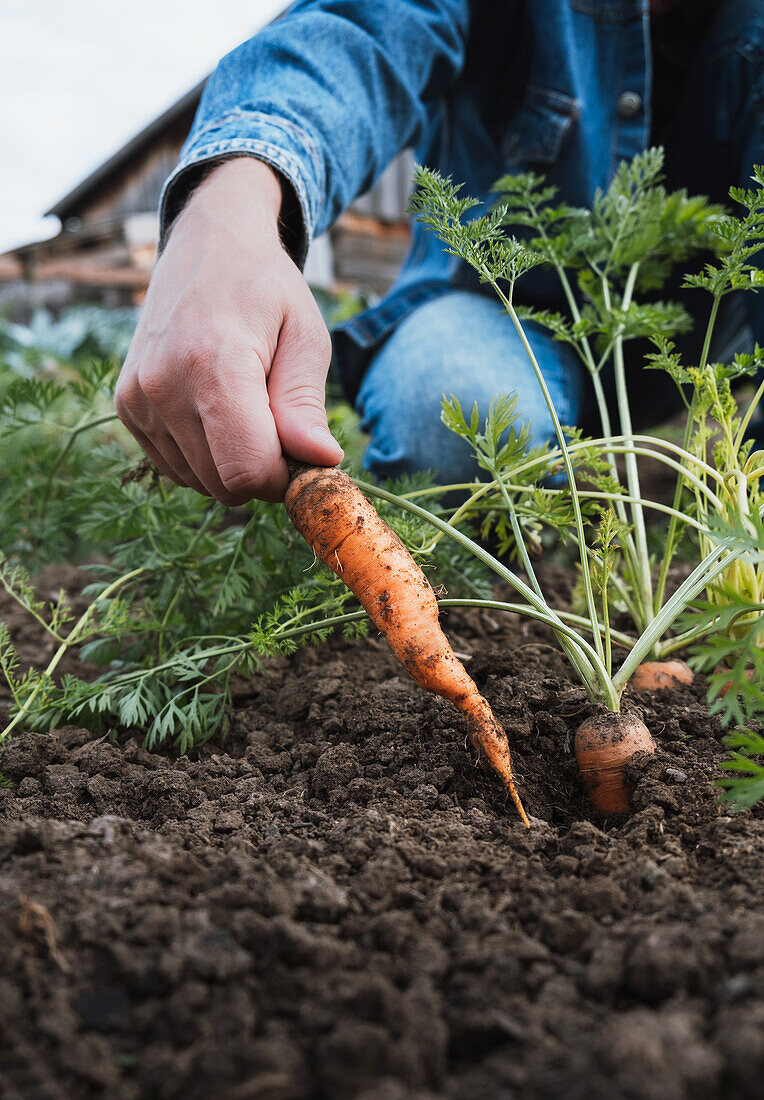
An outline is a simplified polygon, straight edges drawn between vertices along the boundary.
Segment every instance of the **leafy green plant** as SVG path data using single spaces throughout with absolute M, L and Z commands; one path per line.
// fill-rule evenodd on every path
M 737 586 L 733 583 L 716 584 L 706 599 L 699 601 L 686 621 L 691 627 L 699 623 L 705 634 L 692 648 L 691 664 L 707 673 L 709 684 L 708 694 L 711 714 L 718 714 L 725 725 L 736 727 L 725 742 L 732 752 L 729 761 L 722 765 L 725 771 L 723 800 L 736 809 L 746 808 L 764 796 L 764 738 L 750 726 L 764 721 L 764 603 L 760 597 L 746 594 L 746 575 L 743 586 Z M 764 516 L 760 509 L 747 516 L 744 523 L 738 518 L 733 523 L 720 521 L 719 533 L 745 555 L 745 565 L 759 576 L 764 566 Z
M 511 419 L 508 403 L 494 404 L 482 431 L 475 410 L 468 421 L 454 399 L 444 402 L 444 422 L 468 442 L 489 479 L 482 485 L 464 487 L 470 494 L 459 515 L 504 504 L 527 582 L 493 567 L 526 601 L 525 613 L 549 623 L 592 699 L 617 712 L 624 687 L 640 661 L 667 654 L 718 628 L 719 616 L 697 620 L 676 637 L 666 637 L 702 591 L 723 592 L 732 578 L 751 577 L 750 555 L 732 535 L 719 533 L 717 520 L 734 515 L 746 524 L 762 505 L 757 495 L 759 459 L 751 459 L 743 442 L 744 421 L 732 425 L 731 395 L 727 386 L 718 401 L 708 396 L 714 382 L 757 370 L 761 356 L 738 357 L 731 369 L 708 364 L 709 349 L 720 301 L 729 292 L 764 285 L 764 277 L 751 261 L 762 237 L 764 172 L 756 168 L 756 191 L 731 193 L 748 211 L 739 219 L 682 192 L 668 194 L 660 183 L 661 150 L 650 150 L 620 167 L 608 191 L 597 195 L 591 212 L 553 204 L 554 190 L 533 174 L 505 178 L 496 185 L 499 198 L 491 212 L 475 215 L 475 202 L 433 171 L 420 169 L 413 211 L 440 236 L 451 253 L 470 264 L 499 297 L 529 358 L 553 423 L 557 446 L 538 456 L 523 457 L 516 446 L 501 444 Z M 648 335 L 658 347 L 650 365 L 669 370 L 678 381 L 694 387 L 684 446 L 634 433 L 624 351 L 627 342 Z M 603 436 L 587 441 L 561 426 L 525 325 L 539 323 L 575 349 L 590 374 L 602 422 Z M 579 556 L 585 634 L 567 625 L 545 599 L 526 546 L 519 500 L 524 500 L 539 521 L 568 525 Z M 703 247 L 715 254 L 702 273 L 688 276 L 685 285 L 709 290 L 713 298 L 699 366 L 682 368 L 669 337 L 689 321 L 679 305 L 657 301 L 637 302 L 636 294 L 658 290 L 673 264 Z M 515 287 L 522 275 L 541 263 L 557 271 L 569 316 L 515 305 Z M 648 456 L 676 472 L 676 492 L 671 507 L 645 497 L 640 486 L 640 458 Z M 700 560 L 675 592 L 665 600 L 667 576 L 679 538 L 690 529 L 699 537 Z M 662 562 L 655 563 L 648 552 L 645 513 L 649 507 L 670 517 Z M 629 651 L 618 668 L 612 666 L 611 602 L 631 615 L 636 634 L 616 638 Z M 711 438 L 706 418 L 723 415 L 722 431 L 735 431 L 731 447 L 717 446 L 710 462 L 701 444 Z M 607 362 L 614 371 L 619 428 L 614 432 L 601 380 Z M 551 520 L 540 506 L 542 500 L 555 500 L 558 511 Z M 567 484 L 556 488 L 549 477 L 561 468 Z M 586 526 L 599 515 L 597 536 L 588 539 Z M 523 241 L 508 234 L 507 226 L 521 226 Z M 594 459 L 608 461 L 607 477 Z M 595 487 L 582 490 L 582 474 Z M 615 455 L 623 455 L 623 479 Z
M 279 506 L 254 502 L 235 511 L 160 479 L 116 419 L 111 398 L 116 369 L 99 362 L 69 366 L 55 375 L 24 377 L 15 372 L 0 406 L 0 437 L 7 460 L 0 488 L 0 525 L 4 533 L 0 567 L 0 589 L 54 644 L 54 653 L 44 668 L 22 669 L 7 626 L 0 624 L 0 669 L 13 701 L 0 741 L 23 725 L 45 730 L 71 720 L 94 727 L 122 725 L 143 731 L 150 746 L 171 738 L 183 752 L 222 729 L 235 675 L 249 675 L 266 657 L 293 652 L 297 645 L 321 640 L 338 627 L 353 635 L 366 633 L 367 619 L 344 586 L 316 561 Z M 50 602 L 38 598 L 30 576 L 50 561 L 81 561 L 93 580 L 83 591 L 88 606 L 77 615 L 65 594 Z M 452 544 L 443 544 L 437 555 L 437 580 L 478 596 L 488 591 L 476 565 Z M 421 520 L 400 512 L 391 522 L 415 550 L 432 541 Z M 72 674 L 72 658 L 91 667 L 89 676 Z M 430 483 L 421 477 L 398 488 L 404 491 Z
M 741 219 L 723 218 L 716 230 L 725 247 L 720 262 L 687 279 L 687 285 L 705 290 L 712 295 L 712 313 L 700 365 L 684 367 L 668 340 L 658 340 L 654 364 L 668 371 L 681 388 L 689 388 L 684 446 L 716 471 L 715 491 L 720 503 L 716 514 L 712 514 L 699 486 L 690 486 L 696 514 L 702 516 L 714 532 L 711 538 L 699 533 L 700 552 L 707 553 L 720 533 L 737 552 L 721 574 L 706 589 L 705 596 L 683 623 L 690 636 L 698 639 L 692 647 L 691 664 L 708 675 L 711 714 L 719 714 L 724 724 L 742 726 L 727 739 L 732 752 L 724 781 L 725 799 L 735 808 L 744 808 L 762 797 L 761 766 L 756 758 L 762 754 L 761 736 L 745 727 L 764 718 L 764 491 L 764 450 L 755 450 L 745 434 L 764 397 L 764 352 L 757 345 L 751 353 L 737 354 L 729 364 L 708 363 L 710 336 L 720 304 L 729 293 L 760 288 L 764 283 L 761 272 L 751 264 L 764 239 L 764 198 L 761 169 L 755 170 L 756 190 L 732 189 L 731 196 L 745 212 Z M 731 387 L 735 381 L 752 376 L 758 384 L 746 407 L 741 409 Z M 666 559 L 670 560 L 679 527 L 673 519 L 668 532 Z M 707 485 L 709 479 L 701 467 L 699 481 Z M 665 560 L 659 583 L 665 584 L 667 566 Z M 676 499 L 684 486 L 678 481 Z
M 57 319 L 46 309 L 36 309 L 27 325 L 0 318 L 0 359 L 6 369 L 27 377 L 67 365 L 81 365 L 93 359 L 121 361 L 125 356 L 137 319 L 138 310 L 134 308 L 110 309 L 94 305 L 78 305 L 67 307 Z
M 719 782 L 724 789 L 723 800 L 735 810 L 747 809 L 764 798 L 764 735 L 744 728 L 735 732 L 725 741 L 731 752 L 730 758 L 721 765 L 725 772 L 725 777 Z
M 94 361 L 53 374 L 47 371 L 27 377 L 11 376 L 0 399 L 0 453 L 4 474 L 0 495 L 4 554 L 38 568 L 47 561 L 81 557 L 87 550 L 77 519 L 101 493 L 101 483 L 108 484 L 124 470 L 125 450 L 115 445 L 117 419 L 110 399 L 117 368 L 112 362 Z

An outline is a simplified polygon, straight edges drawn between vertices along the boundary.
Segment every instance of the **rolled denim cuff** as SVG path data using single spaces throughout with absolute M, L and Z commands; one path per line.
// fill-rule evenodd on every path
M 290 250 L 296 263 L 302 268 L 319 213 L 319 197 L 323 192 L 324 165 L 316 144 L 304 130 L 287 119 L 258 112 L 235 110 L 195 130 L 181 152 L 181 159 L 165 183 L 160 198 L 160 253 L 164 245 L 170 228 L 194 189 L 216 163 L 235 156 L 250 156 L 268 163 L 286 179 L 291 186 L 299 206 L 301 226 L 288 226 L 295 246 Z

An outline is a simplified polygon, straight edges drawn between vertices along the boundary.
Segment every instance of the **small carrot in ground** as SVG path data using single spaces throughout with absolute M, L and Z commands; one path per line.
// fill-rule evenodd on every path
M 645 662 L 636 669 L 630 680 L 630 687 L 636 691 L 647 691 L 658 692 L 693 683 L 694 679 L 694 672 L 687 663 L 681 660 L 675 659 L 662 661 Z
M 638 666 L 631 678 L 629 685 L 633 691 L 648 691 L 657 692 L 678 687 L 684 684 L 691 684 L 695 678 L 692 670 L 684 661 L 678 660 L 645 662 Z
M 526 827 L 530 825 L 516 789 L 506 735 L 451 647 L 440 626 L 437 598 L 425 575 L 400 540 L 348 476 L 337 468 L 310 467 L 290 463 L 291 480 L 284 501 L 290 520 L 320 560 L 330 567 L 356 596 L 418 686 L 451 700 L 466 716 L 472 744 L 481 751 L 504 782 Z
M 625 765 L 638 752 L 655 752 L 656 746 L 645 724 L 633 714 L 607 713 L 588 719 L 576 731 L 574 749 L 578 766 L 588 798 L 595 808 L 606 814 L 629 813 L 630 791 L 625 779 Z

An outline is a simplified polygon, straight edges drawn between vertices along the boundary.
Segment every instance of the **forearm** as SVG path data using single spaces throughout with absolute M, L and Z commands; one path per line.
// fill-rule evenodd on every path
M 449 88 L 462 66 L 469 0 L 375 0 L 375 4 L 344 0 L 304 0 L 280 20 L 224 58 L 208 82 L 191 134 L 182 151 L 180 163 L 165 187 L 162 204 L 162 237 L 208 163 L 237 154 L 261 159 L 276 169 L 293 193 L 299 209 L 300 239 L 291 249 L 300 263 L 311 238 L 324 231 L 356 196 L 366 190 L 401 149 L 417 141 L 426 117 L 426 104 Z

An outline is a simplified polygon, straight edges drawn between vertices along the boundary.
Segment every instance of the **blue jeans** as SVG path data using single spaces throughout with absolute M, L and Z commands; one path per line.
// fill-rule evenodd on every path
M 425 470 L 434 471 L 441 484 L 461 483 L 481 476 L 468 444 L 445 427 L 439 418 L 442 395 L 457 395 L 467 416 L 476 400 L 483 424 L 492 397 L 502 393 L 518 394 L 518 427 L 530 422 L 532 446 L 556 440 L 552 421 L 530 363 L 514 327 L 498 301 L 470 291 L 455 291 L 426 302 L 406 318 L 377 353 L 363 380 L 355 406 L 370 437 L 363 464 L 381 480 Z M 584 426 L 586 433 L 598 435 L 601 429 L 593 395 L 585 370 L 571 346 L 555 341 L 538 325 L 526 322 L 525 329 L 543 374 L 562 426 Z M 734 352 L 752 350 L 753 338 L 738 296 L 725 301 L 711 346 L 711 361 L 730 361 Z M 747 432 L 754 449 L 764 449 L 764 415 L 757 414 Z M 648 376 L 653 385 L 657 374 Z
M 519 423 L 530 422 L 533 445 L 554 439 L 552 421 L 530 363 L 514 327 L 498 301 L 469 291 L 455 291 L 426 302 L 407 316 L 378 352 L 363 379 L 356 406 L 370 438 L 364 465 L 381 480 L 426 469 L 434 470 L 440 483 L 449 484 L 471 480 L 480 475 L 468 444 L 445 427 L 440 420 L 441 395 L 457 395 L 467 416 L 476 400 L 482 420 L 493 397 L 499 393 L 517 393 Z M 530 324 L 526 328 L 562 425 L 573 425 L 582 420 L 587 394 L 583 368 L 571 347 L 556 342 L 540 327 Z

